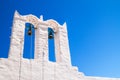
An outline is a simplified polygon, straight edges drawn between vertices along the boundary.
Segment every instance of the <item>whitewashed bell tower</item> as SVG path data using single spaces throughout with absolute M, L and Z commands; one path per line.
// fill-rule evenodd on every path
M 34 56 L 35 54 L 35 59 L 42 59 L 43 56 L 44 58 L 45 59 L 43 60 L 48 61 L 48 49 L 49 51 L 48 46 L 48 28 L 52 28 L 54 32 L 55 48 L 56 59 L 56 63 L 63 63 L 67 65 L 71 65 L 70 53 L 69 49 L 68 38 L 67 34 L 66 23 L 63 24 L 65 25 L 60 25 L 55 21 L 51 19 L 49 20 L 43 21 L 43 17 L 41 15 L 40 19 L 35 16 L 30 14 L 30 15 L 23 16 L 21 15 L 16 11 L 14 16 L 14 20 L 12 29 L 11 44 L 10 49 L 9 58 L 14 58 L 16 59 L 22 57 L 23 53 L 24 45 L 24 41 L 25 27 L 25 23 L 29 22 L 30 23 L 34 25 L 35 31 L 35 49 Z M 21 56 L 20 54 L 21 52 Z

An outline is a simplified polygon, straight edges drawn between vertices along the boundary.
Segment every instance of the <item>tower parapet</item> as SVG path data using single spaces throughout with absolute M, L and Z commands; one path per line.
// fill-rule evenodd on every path
M 57 22 L 56 21 L 52 19 L 46 20 L 44 22 L 43 17 L 42 15 L 40 18 L 40 19 L 35 16 L 30 14 L 28 15 L 23 16 L 21 15 L 16 11 L 14 15 L 13 30 L 12 28 L 11 44 L 10 49 L 9 58 L 13 58 L 18 59 L 16 58 L 22 57 L 23 53 L 24 45 L 24 41 L 25 27 L 25 23 L 30 23 L 34 25 L 35 31 L 35 59 L 42 59 L 43 56 L 44 58 L 45 59 L 43 60 L 48 61 L 48 57 L 49 53 L 48 55 L 49 50 L 48 43 L 48 28 L 49 28 L 53 29 L 54 33 L 55 47 L 56 62 L 59 63 L 63 63 L 67 65 L 71 65 L 70 53 L 69 48 L 68 40 L 67 29 L 66 23 L 64 23 L 64 25 L 57 24 L 59 23 Z

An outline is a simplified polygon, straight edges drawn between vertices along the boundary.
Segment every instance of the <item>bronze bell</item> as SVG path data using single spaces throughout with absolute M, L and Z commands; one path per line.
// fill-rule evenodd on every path
M 28 30 L 28 35 L 31 35 L 32 33 L 32 31 L 30 30 Z
M 49 39 L 53 39 L 54 37 L 52 32 L 50 32 L 48 37 Z
M 27 30 L 27 33 L 30 37 L 32 35 L 32 31 L 33 25 L 30 23 L 26 23 L 25 25 Z
M 54 30 L 53 32 L 52 28 L 48 28 L 48 37 L 49 39 L 53 39 L 54 37 Z

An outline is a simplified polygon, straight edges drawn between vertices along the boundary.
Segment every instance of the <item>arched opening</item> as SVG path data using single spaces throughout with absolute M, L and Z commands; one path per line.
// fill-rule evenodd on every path
M 56 62 L 55 53 L 54 40 L 54 32 L 52 28 L 48 28 L 48 43 L 49 47 L 48 45 L 49 49 L 49 61 Z
M 23 58 L 34 59 L 34 43 L 35 33 L 35 29 L 33 24 L 29 23 L 25 23 L 25 31 L 24 44 L 24 49 Z

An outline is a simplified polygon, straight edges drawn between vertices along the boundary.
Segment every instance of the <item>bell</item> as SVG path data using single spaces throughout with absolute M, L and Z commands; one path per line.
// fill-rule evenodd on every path
M 48 28 L 48 37 L 49 39 L 53 39 L 54 37 L 54 31 L 50 28 Z
M 54 37 L 52 32 L 50 32 L 48 37 L 49 39 L 53 39 Z
M 30 30 L 28 30 L 28 35 L 31 35 L 32 33 L 32 31 Z
M 27 33 L 29 36 L 32 35 L 32 31 L 33 25 L 30 23 L 26 23 L 25 25 L 27 30 L 29 31 Z

